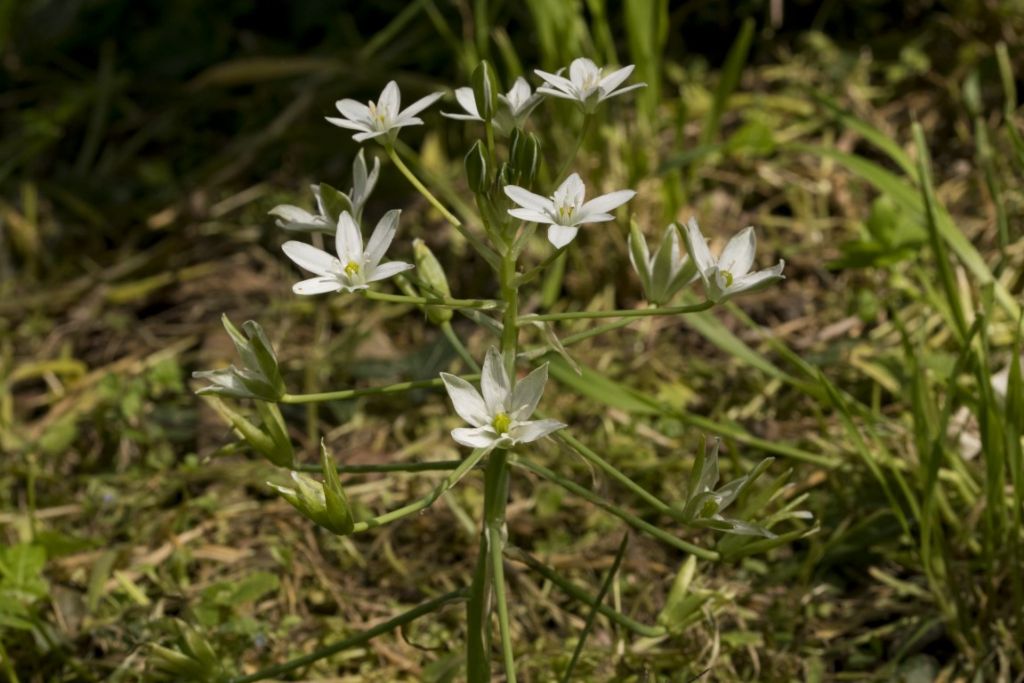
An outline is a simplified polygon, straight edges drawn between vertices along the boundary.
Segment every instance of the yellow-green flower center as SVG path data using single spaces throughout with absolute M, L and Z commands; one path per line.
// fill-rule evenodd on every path
M 361 268 L 359 263 L 355 261 L 349 261 L 344 268 L 344 272 L 350 277 L 354 276 L 359 273 Z
M 502 412 L 494 416 L 492 422 L 492 426 L 498 434 L 506 434 L 511 424 L 511 418 L 506 413 Z
M 722 270 L 721 273 L 726 283 L 726 286 L 732 286 L 734 281 L 734 277 L 731 272 L 726 270 Z

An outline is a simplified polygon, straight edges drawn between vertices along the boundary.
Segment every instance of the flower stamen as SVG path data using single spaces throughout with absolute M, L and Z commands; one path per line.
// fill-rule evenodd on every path
M 511 425 L 511 419 L 507 413 L 500 412 L 492 419 L 492 426 L 498 434 L 503 434 L 507 433 Z

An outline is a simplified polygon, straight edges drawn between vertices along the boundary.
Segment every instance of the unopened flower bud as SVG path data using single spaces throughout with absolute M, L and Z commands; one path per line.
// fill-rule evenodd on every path
M 465 158 L 465 167 L 469 186 L 472 191 L 477 194 L 485 194 L 489 188 L 490 184 L 489 178 L 490 174 L 486 152 L 481 141 L 477 141 L 468 152 Z
M 444 270 L 432 252 L 422 239 L 417 238 L 413 242 L 414 261 L 416 265 L 419 278 L 430 287 L 430 291 L 424 292 L 427 297 L 440 295 L 446 297 L 450 297 L 450 288 Z M 427 305 L 425 310 L 431 322 L 438 325 L 450 321 L 453 315 L 452 309 Z
M 500 86 L 493 68 L 488 61 L 484 60 L 476 68 L 471 77 L 471 82 L 474 98 L 479 116 L 486 121 L 493 119 L 498 109 Z

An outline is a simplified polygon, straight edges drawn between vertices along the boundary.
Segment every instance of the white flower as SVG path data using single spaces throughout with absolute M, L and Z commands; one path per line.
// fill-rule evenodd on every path
M 623 94 L 637 88 L 646 87 L 646 83 L 639 83 L 623 88 L 618 88 L 629 76 L 634 69 L 634 65 L 628 65 L 603 76 L 603 70 L 588 58 L 577 58 L 569 65 L 569 79 L 562 76 L 563 68 L 554 74 L 535 69 L 536 74 L 547 82 L 538 88 L 536 92 L 576 101 L 588 112 L 594 111 L 599 104 L 608 98 Z
M 753 264 L 756 247 L 756 239 L 753 227 L 748 227 L 737 234 L 728 242 L 717 260 L 712 255 L 695 219 L 691 218 L 686 227 L 686 241 L 688 251 L 697 268 L 699 274 L 704 283 L 708 299 L 714 302 L 719 302 L 746 291 L 757 289 L 783 278 L 784 260 L 780 260 L 775 266 L 750 274 L 750 269 Z
M 573 240 L 578 231 L 578 226 L 587 223 L 611 221 L 615 218 L 608 212 L 622 205 L 634 197 L 636 193 L 631 190 L 622 190 L 599 196 L 584 203 L 585 187 L 578 174 L 573 173 L 558 188 L 550 198 L 546 198 L 514 185 L 505 186 L 504 190 L 507 196 L 520 206 L 507 211 L 510 215 L 525 221 L 549 224 L 548 239 L 556 248 L 562 248 Z
M 523 78 L 519 76 L 507 94 L 499 94 L 499 100 L 504 106 L 500 108 L 495 119 L 495 123 L 500 132 L 508 132 L 514 128 L 522 128 L 526 118 L 541 100 L 542 96 L 538 93 L 531 94 L 530 84 Z M 474 93 L 471 87 L 459 87 L 454 93 L 458 103 L 466 113 L 455 113 L 441 112 L 443 116 L 456 120 L 483 121 L 476 104 Z
M 336 216 L 345 209 L 351 212 L 356 222 L 360 222 L 363 209 L 378 180 L 380 168 L 380 159 L 375 157 L 372 170 L 368 171 L 365 159 L 364 150 L 361 148 L 353 164 L 353 186 L 347 195 L 325 184 L 310 186 L 317 203 L 317 213 L 313 214 L 297 206 L 284 204 L 273 207 L 268 213 L 277 217 L 277 225 L 285 230 L 295 232 L 335 232 L 337 227 Z
M 666 303 L 675 293 L 698 277 L 693 261 L 682 252 L 676 224 L 671 224 L 666 228 L 661 242 L 652 257 L 644 235 L 633 223 L 628 242 L 630 260 L 641 282 L 645 295 L 650 302 L 659 305 Z
M 529 443 L 567 426 L 553 419 L 529 420 L 542 396 L 547 379 L 548 367 L 546 363 L 512 386 L 504 365 L 502 354 L 492 347 L 484 360 L 481 378 L 482 395 L 466 380 L 447 373 L 440 373 L 456 412 L 473 427 L 452 430 L 452 436 L 457 443 L 473 448 L 506 448 L 519 443 Z
M 293 287 L 294 292 L 301 295 L 312 295 L 329 292 L 362 290 L 367 288 L 370 283 L 386 279 L 415 266 L 401 262 L 379 263 L 396 234 L 400 211 L 392 209 L 379 221 L 364 251 L 360 230 L 348 212 L 340 214 L 336 236 L 337 258 L 311 245 L 296 241 L 287 241 L 282 248 L 286 255 L 303 269 L 315 273 L 317 277 L 298 282 Z
M 327 121 L 337 126 L 360 132 L 353 136 L 354 141 L 361 142 L 386 134 L 393 140 L 399 128 L 412 125 L 420 125 L 424 122 L 415 116 L 441 97 L 442 93 L 434 93 L 418 100 L 404 110 L 400 110 L 401 96 L 399 88 L 395 81 L 390 81 L 385 87 L 376 103 L 371 100 L 367 105 L 351 99 L 343 99 L 336 102 L 336 107 L 344 118 L 327 117 Z

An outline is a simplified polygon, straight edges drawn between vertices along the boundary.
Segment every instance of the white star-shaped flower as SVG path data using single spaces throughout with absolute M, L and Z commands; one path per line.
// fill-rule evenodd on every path
M 620 95 L 638 88 L 646 87 L 646 83 L 638 83 L 622 88 L 618 88 L 630 75 L 634 69 L 634 65 L 628 65 L 604 75 L 604 69 L 596 65 L 592 60 L 585 58 L 577 58 L 569 65 L 569 79 L 562 76 L 564 68 L 553 74 L 538 69 L 534 72 L 547 83 L 537 88 L 537 92 L 557 97 L 577 101 L 587 113 L 594 111 L 599 104 L 608 98 Z
M 718 258 L 713 257 L 695 219 L 691 218 L 686 227 L 686 239 L 687 249 L 705 286 L 707 298 L 714 302 L 720 302 L 738 294 L 760 288 L 784 278 L 782 272 L 785 263 L 782 259 L 773 267 L 752 273 L 750 271 L 753 264 L 756 248 L 756 238 L 753 227 L 747 227 L 730 239 Z
M 457 414 L 473 427 L 454 429 L 451 434 L 455 441 L 462 445 L 473 448 L 507 448 L 516 444 L 532 442 L 567 426 L 559 421 L 550 419 L 529 420 L 542 396 L 547 379 L 548 367 L 546 363 L 512 386 L 500 352 L 491 347 L 486 356 L 481 375 L 481 393 L 464 379 L 447 373 L 440 374 Z
M 366 104 L 350 99 L 343 99 L 336 102 L 336 107 L 344 118 L 327 117 L 327 121 L 342 128 L 358 131 L 352 138 L 359 143 L 386 134 L 393 141 L 399 128 L 424 123 L 416 115 L 428 107 L 441 97 L 442 93 L 434 93 L 418 100 L 405 109 L 401 110 L 401 94 L 396 81 L 390 81 L 383 90 L 377 102 L 370 101 Z
M 336 238 L 337 257 L 303 242 L 288 241 L 282 247 L 286 255 L 300 267 L 318 276 L 298 282 L 293 287 L 294 292 L 301 295 L 313 295 L 329 292 L 346 291 L 350 292 L 367 288 L 370 283 L 386 279 L 406 270 L 414 268 L 412 264 L 401 262 L 380 262 L 396 234 L 400 211 L 392 210 L 383 216 L 375 228 L 364 251 L 362 238 L 359 228 L 348 212 L 343 212 L 339 217 Z
M 522 128 L 526 118 L 541 100 L 543 95 L 532 92 L 529 84 L 524 78 L 518 77 L 509 92 L 498 96 L 503 106 L 499 109 L 495 119 L 496 127 L 502 132 L 508 132 L 515 128 Z M 457 113 L 441 112 L 443 116 L 453 119 L 482 122 L 483 118 L 479 114 L 473 90 L 469 87 L 460 87 L 455 90 L 455 96 L 458 103 L 463 109 L 465 113 Z
M 581 224 L 611 221 L 615 217 L 608 212 L 631 200 L 637 194 L 631 190 L 622 190 L 599 196 L 584 203 L 585 186 L 578 174 L 572 173 L 556 190 L 550 199 L 514 185 L 504 187 L 505 194 L 520 207 L 508 210 L 510 215 L 524 221 L 548 224 L 548 240 L 557 248 L 562 248 L 573 240 Z

